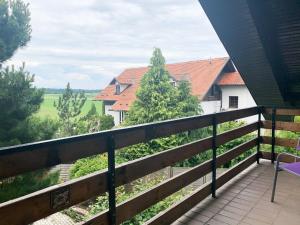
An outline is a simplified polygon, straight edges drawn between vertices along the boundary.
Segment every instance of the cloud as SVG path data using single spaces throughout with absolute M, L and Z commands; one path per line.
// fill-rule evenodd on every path
M 52 0 L 23 0 L 30 3 L 30 7 L 32 18 L 32 39 L 27 47 L 18 51 L 8 64 L 20 64 L 25 60 L 28 70 L 37 75 L 36 84 L 41 87 L 64 87 L 66 83 L 70 81 L 74 88 L 104 88 L 111 79 L 127 68 L 147 65 L 154 47 L 160 47 L 168 63 L 205 58 L 227 56 L 226 52 L 197 0 L 184 1 L 180 0 L 154 0 L 150 1 L 138 0 L 116 0 L 110 1 L 88 0 L 74 0 L 70 1 Z

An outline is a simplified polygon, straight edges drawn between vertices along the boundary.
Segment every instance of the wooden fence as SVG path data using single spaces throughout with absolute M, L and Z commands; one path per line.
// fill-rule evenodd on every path
M 71 162 L 81 158 L 108 152 L 109 165 L 107 170 L 97 172 L 57 185 L 53 186 L 7 202 L 0 204 L 0 224 L 18 225 L 23 224 L 28 224 L 62 210 L 107 192 L 109 193 L 109 210 L 99 213 L 82 224 L 88 225 L 97 224 L 119 224 L 183 188 L 212 171 L 212 181 L 194 191 L 193 193 L 163 212 L 151 219 L 147 224 L 169 224 L 175 220 L 204 198 L 211 194 L 241 171 L 258 160 L 259 156 L 269 158 L 265 152 L 259 152 L 259 142 L 269 143 L 268 138 L 258 136 L 244 143 L 221 155 L 216 156 L 216 150 L 218 146 L 247 134 L 260 130 L 261 127 L 270 128 L 270 121 L 261 122 L 258 115 L 258 121 L 217 135 L 216 128 L 218 124 L 246 117 L 270 112 L 261 107 L 250 108 L 200 116 L 191 117 L 141 125 L 61 139 L 17 146 L 0 149 L 0 179 L 6 178 L 27 172 L 60 164 Z M 121 148 L 178 133 L 202 128 L 212 126 L 215 131 L 212 136 L 145 157 L 116 166 L 114 161 L 115 151 Z M 213 158 L 169 179 L 117 205 L 115 198 L 115 188 L 157 171 L 205 151 L 213 151 Z M 256 146 L 258 151 L 216 178 L 216 169 Z M 298 125 L 280 123 L 278 127 L 293 129 L 298 131 Z M 284 143 L 277 140 L 276 138 L 276 144 Z M 295 144 L 292 140 L 289 145 Z
M 262 110 L 265 114 L 272 118 L 272 120 L 266 120 L 261 122 L 261 127 L 265 129 L 271 130 L 271 136 L 261 136 L 261 143 L 273 146 L 271 152 L 267 152 L 263 151 L 260 152 L 262 158 L 272 160 L 273 163 L 278 155 L 275 151 L 275 146 L 278 146 L 290 148 L 295 148 L 298 142 L 298 139 L 293 139 L 276 137 L 276 131 L 283 131 L 300 132 L 300 123 L 293 122 L 294 116 L 300 116 L 300 109 L 288 109 L 266 108 Z M 285 156 L 282 159 L 282 161 L 291 162 L 295 160 L 295 157 Z M 282 121 L 281 117 L 282 118 L 287 118 L 289 115 L 291 121 L 287 122 L 288 121 Z

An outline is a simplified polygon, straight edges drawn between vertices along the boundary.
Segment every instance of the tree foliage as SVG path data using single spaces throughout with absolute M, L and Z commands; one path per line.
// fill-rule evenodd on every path
M 179 88 L 175 87 L 172 83 L 172 79 L 169 73 L 165 68 L 165 60 L 160 49 L 156 48 L 150 61 L 149 70 L 142 78 L 140 87 L 136 94 L 137 99 L 136 100 L 131 107 L 125 120 L 125 125 L 139 124 L 164 120 L 192 115 L 200 114 L 201 110 L 199 103 L 196 97 L 192 96 L 190 93 L 190 84 L 186 81 L 179 82 Z
M 142 79 L 140 88 L 137 93 L 137 98 L 130 109 L 126 117 L 124 125 L 132 125 L 151 122 L 196 115 L 202 113 L 202 111 L 197 98 L 191 95 L 191 89 L 188 81 L 177 82 L 176 86 L 172 85 L 170 74 L 165 69 L 165 61 L 159 49 L 155 49 L 150 62 L 149 70 Z M 197 130 L 190 132 L 185 132 L 167 137 L 155 139 L 148 142 L 139 144 L 116 151 L 116 162 L 119 164 L 156 153 L 167 149 L 209 136 L 211 135 L 211 128 L 206 128 Z M 166 198 L 162 201 L 150 207 L 146 210 L 138 214 L 130 220 L 123 224 L 141 224 L 154 216 L 159 212 L 165 209 L 183 197 L 189 190 L 183 189 L 178 193 L 176 193 Z M 95 156 L 84 159 L 78 160 L 72 168 L 72 177 L 78 177 L 107 168 L 107 154 Z M 149 179 L 141 178 L 131 183 L 131 192 L 126 191 L 124 186 L 117 187 L 117 202 L 119 203 L 144 191 L 163 181 L 165 179 L 160 177 Z M 177 163 L 177 166 L 185 166 L 187 167 L 194 166 L 207 160 L 211 159 L 212 151 L 205 151 L 207 152 L 195 156 L 182 162 Z M 102 195 L 89 205 L 89 210 L 90 214 L 95 214 L 108 208 L 108 200 L 107 195 Z M 218 148 L 218 154 L 221 154 L 250 138 L 249 136 L 244 136 L 223 145 Z M 243 125 L 243 123 L 235 122 L 224 123 L 218 126 L 218 133 L 223 132 Z M 244 157 L 250 152 L 246 152 L 242 157 Z M 237 162 L 232 161 L 229 166 Z
M 143 76 L 139 90 L 137 92 L 137 98 L 130 109 L 125 120 L 125 125 L 129 125 L 146 123 L 201 114 L 202 110 L 197 97 L 191 95 L 191 90 L 190 83 L 184 80 L 177 82 L 179 85 L 173 85 L 172 79 L 165 67 L 165 60 L 160 49 L 156 48 L 151 58 L 148 72 Z M 208 135 L 208 129 L 202 129 L 192 132 L 186 132 L 168 137 L 153 140 L 145 144 L 141 144 L 130 147 L 120 151 L 118 153 L 121 157 L 127 160 L 132 160 L 138 158 L 164 150 L 180 145 L 198 138 L 204 137 Z M 186 161 L 181 165 L 193 165 L 199 161 L 199 156 L 196 156 Z M 189 164 L 190 161 L 193 164 Z
M 40 105 L 43 100 L 42 96 L 44 91 L 38 89 L 33 86 L 34 79 L 34 75 L 32 75 L 28 72 L 25 71 L 24 65 L 18 69 L 15 69 L 13 66 L 0 70 L 0 106 L 2 110 L 0 112 L 0 145 L 2 146 L 13 145 L 23 143 L 31 140 L 26 140 L 21 138 L 24 132 L 23 128 L 28 128 L 31 126 L 26 126 L 28 122 L 29 117 L 35 113 L 39 109 Z
M 82 108 L 85 103 L 87 98 L 86 97 L 83 92 L 79 93 L 74 93 L 71 88 L 69 83 L 68 83 L 64 92 L 59 98 L 58 102 L 54 102 L 54 105 L 57 109 L 59 118 L 61 125 L 59 131 L 59 136 L 69 136 L 76 135 L 80 133 L 80 126 L 79 119 L 78 117 L 81 112 Z
M 0 147 L 26 143 L 30 142 L 39 141 L 52 138 L 57 129 L 57 123 L 56 123 L 50 119 L 41 119 L 33 115 L 38 110 L 43 99 L 42 97 L 43 91 L 38 89 L 33 86 L 34 76 L 25 71 L 24 64 L 21 68 L 17 69 L 10 67 L 0 70 L 0 106 L 3 110 L 0 110 Z M 21 196 L 41 189 L 54 184 L 58 182 L 58 173 L 49 173 L 45 170 L 41 171 L 33 172 L 16 176 L 5 180 L 0 180 L 1 191 L 0 198 L 0 202 Z
M 21 175 L 19 175 L 10 180 L 0 180 L 0 203 L 3 202 L 22 196 L 47 187 L 53 185 L 57 183 L 59 178 L 59 173 L 57 172 L 49 173 L 48 171 L 44 170 L 39 170 L 41 171 L 31 172 Z
M 103 130 L 108 130 L 114 127 L 114 120 L 112 116 L 110 115 L 102 115 L 100 116 L 96 109 L 96 107 L 94 103 L 93 105 L 92 103 L 91 108 L 86 115 L 81 118 L 80 117 L 80 122 L 84 123 L 85 124 L 83 129 L 82 132 L 87 133 L 97 132 Z
M 30 13 L 29 9 L 29 5 L 20 0 L 0 0 L 0 64 L 13 56 L 13 55 L 18 48 L 26 46 L 31 37 Z

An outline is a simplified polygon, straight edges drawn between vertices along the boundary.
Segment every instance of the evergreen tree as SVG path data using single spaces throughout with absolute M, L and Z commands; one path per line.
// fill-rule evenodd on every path
M 101 115 L 101 117 L 97 111 L 95 104 L 92 104 L 90 109 L 87 114 L 80 119 L 81 122 L 85 124 L 84 126 L 83 124 L 84 130 L 81 131 L 84 133 L 88 133 L 97 132 L 102 130 L 106 130 L 110 129 L 114 127 L 114 120 L 112 116 L 110 115 Z
M 200 106 L 198 98 L 192 95 L 191 94 L 191 89 L 190 84 L 188 81 L 184 80 L 182 81 L 180 81 L 178 87 L 177 110 L 181 116 L 190 116 L 197 115 L 203 113 L 201 106 Z
M 197 98 L 191 95 L 191 89 L 188 81 L 180 81 L 177 86 L 172 85 L 170 75 L 165 68 L 165 60 L 160 49 L 155 48 L 150 63 L 149 70 L 142 78 L 140 87 L 137 93 L 137 98 L 130 109 L 125 120 L 125 125 L 130 125 L 146 123 L 196 115 L 200 114 L 202 111 L 201 107 Z M 207 128 L 192 132 L 185 132 L 165 138 L 156 139 L 144 144 L 135 145 L 118 152 L 117 155 L 125 161 L 132 160 L 180 145 L 198 138 L 209 136 Z M 186 166 L 195 165 L 201 161 L 201 157 L 197 156 L 181 164 Z
M 24 131 L 26 121 L 39 109 L 40 105 L 43 100 L 43 91 L 35 88 L 33 85 L 34 79 L 34 75 L 32 75 L 28 72 L 26 72 L 23 65 L 22 67 L 16 70 L 13 66 L 0 70 L 0 106 L 2 110 L 0 110 L 0 146 L 3 146 L 19 144 L 33 140 L 22 139 L 21 136 L 28 131 Z
M 179 81 L 177 88 L 171 82 L 171 78 L 169 73 L 165 68 L 165 60 L 159 48 L 155 48 L 150 63 L 149 70 L 142 78 L 140 87 L 136 93 L 137 98 L 130 109 L 126 118 L 125 123 L 127 125 L 139 124 L 164 120 L 188 116 L 197 115 L 203 113 L 197 97 L 191 95 L 190 83 L 187 81 Z
M 59 136 L 70 136 L 79 134 L 81 129 L 79 125 L 80 125 L 78 116 L 79 116 L 85 103 L 87 98 L 86 97 L 83 92 L 79 93 L 74 93 L 71 88 L 69 83 L 68 83 L 64 92 L 59 98 L 58 102 L 54 102 L 54 106 L 57 108 L 58 112 L 59 119 L 61 123 L 61 126 L 59 132 L 60 132 Z
M 1 63 L 12 57 L 14 53 L 18 48 L 26 46 L 27 42 L 31 39 L 30 13 L 28 7 L 29 5 L 24 3 L 20 0 L 0 0 L 0 67 Z
M 51 119 L 41 120 L 33 115 L 39 108 L 42 101 L 43 90 L 36 89 L 33 85 L 34 76 L 25 71 L 25 65 L 15 71 L 14 66 L 1 69 L 1 63 L 12 57 L 16 50 L 21 47 L 25 46 L 30 39 L 31 30 L 30 21 L 30 13 L 28 9 L 28 5 L 24 4 L 21 0 L 0 0 L 0 108 L 0 147 L 19 144 L 47 139 L 51 139 L 57 128 L 55 123 Z M 8 179 L 0 181 L 2 191 L 0 195 L 0 202 L 15 198 L 52 185 L 58 182 L 58 173 L 48 173 L 45 169 L 24 174 Z
M 177 102 L 177 91 L 175 87 L 171 84 L 170 80 L 170 76 L 168 72 L 165 68 L 165 60 L 162 54 L 160 49 L 156 48 L 150 61 L 149 71 L 142 78 L 140 87 L 137 92 L 136 96 L 137 98 L 130 109 L 127 117 L 124 124 L 130 125 L 135 124 L 139 124 L 169 119 L 178 117 L 179 113 L 176 108 Z
M 38 110 L 43 99 L 42 97 L 43 91 L 35 88 L 33 85 L 34 80 L 34 76 L 24 70 L 24 64 L 22 67 L 16 70 L 14 67 L 10 67 L 0 70 L 0 106 L 2 110 L 0 110 L 0 147 L 26 143 L 30 142 L 39 141 L 52 138 L 57 128 L 57 124 L 49 119 L 43 120 L 34 116 L 34 113 Z M 2 191 L 0 195 L 0 202 L 6 201 L 41 189 L 57 183 L 58 181 L 58 173 L 48 173 L 45 169 L 16 176 L 10 179 L 0 180 Z

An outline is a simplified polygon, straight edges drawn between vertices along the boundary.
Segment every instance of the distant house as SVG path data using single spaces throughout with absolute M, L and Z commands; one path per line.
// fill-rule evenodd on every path
M 181 80 L 188 80 L 191 85 L 191 94 L 197 97 L 205 114 L 217 112 L 224 110 L 234 109 L 248 107 L 256 105 L 252 97 L 239 74 L 236 70 L 232 62 L 229 58 L 217 58 L 213 59 L 201 60 L 171 64 L 167 64 L 166 68 L 169 72 L 171 76 L 170 82 L 171 82 L 175 85 Z M 135 68 L 127 69 L 121 73 L 118 77 L 114 78 L 104 90 L 96 96 L 95 100 L 102 100 L 104 103 L 104 108 L 105 114 L 113 115 L 115 124 L 118 125 L 124 120 L 126 113 L 136 98 L 136 92 L 139 87 L 143 75 L 148 71 L 148 67 L 144 67 L 140 68 Z

